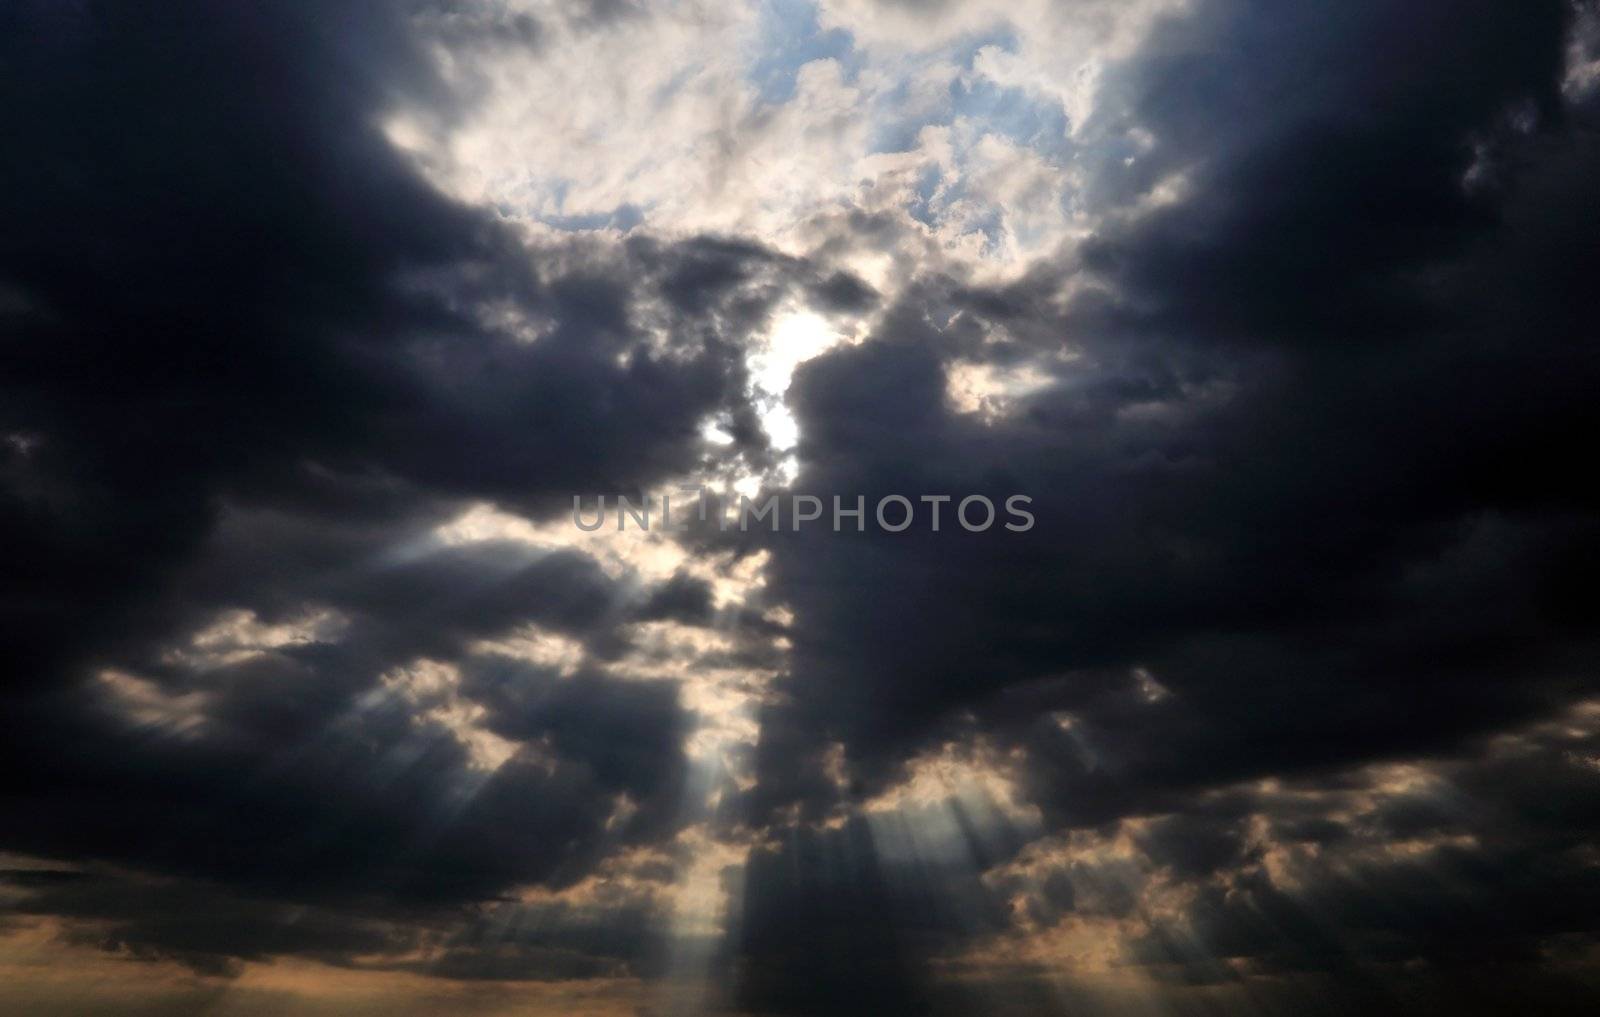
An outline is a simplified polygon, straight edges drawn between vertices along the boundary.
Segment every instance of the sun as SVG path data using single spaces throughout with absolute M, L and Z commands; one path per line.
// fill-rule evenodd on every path
M 799 442 L 799 426 L 788 405 L 786 395 L 794 374 L 800 365 L 841 345 L 855 342 L 851 334 L 839 330 L 828 319 L 813 311 L 799 309 L 785 312 L 777 318 L 763 342 L 753 347 L 747 361 L 753 391 L 763 428 L 774 449 L 786 454 L 780 471 L 786 474 L 781 480 L 791 480 L 796 466 L 793 453 Z

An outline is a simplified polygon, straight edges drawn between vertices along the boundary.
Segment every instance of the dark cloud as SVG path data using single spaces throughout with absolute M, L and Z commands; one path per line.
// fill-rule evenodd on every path
M 484 731 L 509 731 L 511 760 L 491 773 L 474 764 L 459 724 L 439 711 L 483 709 L 467 691 L 405 680 L 405 669 L 464 660 L 473 642 L 534 624 L 602 660 L 627 651 L 627 623 L 642 617 L 708 621 L 706 592 L 685 577 L 658 589 L 612 578 L 579 552 L 535 553 L 515 542 L 444 545 L 432 530 L 479 499 L 550 517 L 577 491 L 635 491 L 700 461 L 699 419 L 738 400 L 743 370 L 726 335 L 698 315 L 736 300 L 744 321 L 758 321 L 791 269 L 752 268 L 757 295 L 696 274 L 693 249 L 532 248 L 486 211 L 459 206 L 433 190 L 383 137 L 379 120 L 400 99 L 442 111 L 453 101 L 423 54 L 430 34 L 470 32 L 533 46 L 541 34 L 530 19 L 352 2 L 309 11 L 286 6 L 7 5 L 0 62 L 7 93 L 30 96 L 0 114 L 13 152 L 0 173 L 0 279 L 5 284 L 0 480 L 4 678 L 5 849 L 214 881 L 265 902 L 226 915 L 153 889 L 123 900 L 35 897 L 30 909 L 112 922 L 104 944 L 216 970 L 281 951 L 323 958 L 400 946 L 318 936 L 305 923 L 253 938 L 296 902 L 336 900 L 362 914 L 463 906 L 529 883 L 570 886 L 616 850 L 678 829 L 685 715 L 672 680 L 625 684 L 581 674 L 519 713 L 483 686 Z M 334 626 L 262 646 L 237 633 L 206 651 L 190 641 L 218 621 L 280 627 L 321 612 Z
M 1085 200 L 1108 210 L 1094 238 L 1005 285 L 921 273 L 887 298 L 827 259 L 899 236 L 892 216 L 859 210 L 819 216 L 815 262 L 735 236 L 580 235 L 535 243 L 493 212 L 444 197 L 382 132 L 398 106 L 446 121 L 477 85 L 436 75 L 427 47 L 546 49 L 553 31 L 601 30 L 638 10 L 608 1 L 537 19 L 491 4 L 11 4 L 0 16 L 0 119 L 0 562 L 0 890 L 9 929 L 56 919 L 68 942 L 220 976 L 277 956 L 466 980 L 670 978 L 692 942 L 731 1005 L 759 1013 L 1118 1011 L 1132 1003 L 1058 980 L 1033 947 L 1053 934 L 1117 938 L 1110 977 L 1133 970 L 1172 1012 L 1587 1012 L 1595 998 L 1596 615 L 1587 585 L 1600 549 L 1600 505 L 1587 478 L 1600 384 L 1589 298 L 1600 218 L 1597 92 L 1563 87 L 1571 52 L 1592 52 L 1594 14 L 1565 3 L 1265 4 L 1208 0 L 1166 17 L 1138 50 L 1107 70 L 1091 136 L 1153 138 L 1146 150 L 1084 145 Z M 691 533 L 678 545 L 697 561 L 662 581 L 503 535 L 454 542 L 441 528 L 478 504 L 549 522 L 585 496 L 777 463 L 749 395 L 744 349 L 788 303 L 871 320 L 870 334 L 802 366 L 787 397 L 803 434 L 795 492 L 1031 496 L 1033 530 L 929 531 Z M 679 676 L 734 666 L 782 673 L 759 702 L 752 779 L 709 806 L 685 743 L 703 718 Z M 698 824 L 751 853 L 719 874 L 734 899 L 726 943 L 675 941 L 667 886 L 700 862 L 685 836 Z M 946 385 L 956 364 L 1041 371 L 1050 381 L 990 417 L 956 411 Z M 770 553 L 764 590 L 730 606 L 704 576 L 721 552 Z M 940 766 L 992 781 L 939 799 L 906 788 Z M 654 624 L 721 644 L 669 660 L 640 633 Z
M 858 817 L 837 830 L 801 830 L 785 845 L 753 854 L 744 877 L 738 948 L 741 964 L 740 1002 L 755 1012 L 895 1014 L 925 1012 L 931 1001 L 920 968 L 927 958 L 976 933 L 1000 926 L 1002 906 L 983 892 L 971 867 L 955 864 L 954 859 L 898 857 L 886 851 L 882 835 Z
M 703 625 L 710 621 L 713 615 L 714 600 L 710 584 L 680 571 L 657 589 L 639 611 L 638 617 L 644 620 L 672 620 L 693 625 Z
M 1383 306 L 1413 305 L 1412 328 L 1380 342 L 1361 321 L 1332 319 L 1303 304 L 1292 313 L 1346 338 L 1282 334 L 1261 319 L 1240 334 L 1254 346 L 1220 348 L 1204 315 L 1148 316 L 1135 283 L 1114 281 L 1125 307 L 1089 294 L 1071 303 L 1054 328 L 1077 358 L 1059 369 L 1058 383 L 995 424 L 953 413 L 943 394 L 946 357 L 972 355 L 970 342 L 935 325 L 952 314 L 1004 326 L 1038 311 L 1055 278 L 1043 273 L 982 303 L 951 290 L 937 313 L 915 303 L 889 313 L 874 340 L 805 365 L 790 396 L 803 424 L 801 488 L 814 491 L 1030 493 L 1040 524 L 1029 533 L 801 535 L 773 541 L 780 594 L 798 605 L 794 712 L 843 739 L 860 766 L 904 756 L 901 735 L 923 736 L 958 704 L 1021 723 L 1045 704 L 1098 714 L 1109 754 L 1158 753 L 1163 758 L 1108 760 L 1106 769 L 1156 767 L 1199 782 L 1260 766 L 1299 765 L 1417 750 L 1561 704 L 1577 691 L 1571 668 L 1589 650 L 1588 622 L 1562 575 L 1595 540 L 1588 486 L 1574 469 L 1595 422 L 1585 393 L 1595 379 L 1579 321 L 1562 316 L 1577 296 L 1562 276 L 1492 285 L 1493 267 L 1563 259 L 1570 221 L 1525 222 L 1520 191 L 1449 249 L 1397 252 L 1378 235 L 1379 260 L 1355 256 L 1305 269 L 1281 300 L 1344 301 L 1369 273 L 1406 292 Z M 1198 255 L 1184 263 L 1256 286 L 1261 275 L 1228 252 L 1275 262 L 1303 244 L 1300 228 L 1242 232 L 1228 219 L 1182 225 L 1210 204 L 1302 200 L 1309 209 L 1414 236 L 1414 226 L 1363 213 L 1363 178 L 1336 169 L 1343 191 L 1291 173 L 1274 186 L 1220 179 L 1135 230 L 1099 241 L 1142 268 L 1159 258 L 1168 226 L 1228 256 Z M 1561 73 L 1559 18 L 1518 24 L 1546 41 L 1443 97 L 1454 159 L 1403 159 L 1453 210 L 1467 163 L 1466 132 L 1520 97 L 1547 98 Z M 1309 155 L 1298 104 L 1285 103 L 1276 130 L 1257 122 L 1205 142 L 1240 161 L 1269 153 Z M 1302 17 L 1258 15 L 1246 34 L 1273 32 L 1333 65 L 1352 41 L 1308 32 Z M 1238 70 L 1164 59 L 1132 64 L 1151 81 L 1179 73 L 1247 79 L 1256 65 L 1242 54 Z M 1374 147 L 1422 113 L 1381 104 L 1362 111 Z M 1469 57 L 1502 27 L 1452 17 L 1448 36 Z M 1146 668 L 1172 695 L 1147 702 L 1132 675 Z M 1348 99 L 1337 75 L 1311 78 L 1329 106 Z M 1594 215 L 1587 191 L 1565 195 L 1566 217 Z M 1549 157 L 1559 163 L 1590 158 L 1582 136 Z M 1237 291 L 1218 298 L 1247 315 L 1262 305 Z M 1214 99 L 1207 122 L 1232 123 L 1224 96 Z M 1464 231 L 1476 221 L 1416 210 Z M 1374 165 L 1370 187 L 1391 187 L 1393 175 Z M 1538 134 L 1525 140 L 1532 156 L 1553 144 Z M 1106 271 L 1093 258 L 1077 271 L 1099 280 Z M 1373 15 L 1371 33 L 1395 27 Z
M 1073 259 L 991 292 L 926 284 L 889 310 L 866 345 L 836 351 L 803 367 L 790 394 L 804 434 L 799 489 L 818 492 L 1031 494 L 1039 523 L 1030 533 L 785 534 L 772 539 L 774 595 L 796 608 L 787 698 L 764 715 L 755 815 L 825 815 L 903 778 L 906 761 L 947 741 L 980 737 L 1013 747 L 1008 766 L 1053 827 L 1089 829 L 1130 816 L 1167 815 L 1137 839 L 1148 861 L 1184 883 L 1258 868 L 1240 820 L 1198 811 L 1217 788 L 1273 776 L 1323 775 L 1381 760 L 1482 753 L 1492 732 L 1554 714 L 1593 692 L 1594 614 L 1570 570 L 1596 553 L 1596 501 L 1580 467 L 1595 430 L 1596 373 L 1578 270 L 1595 229 L 1593 114 L 1561 99 L 1565 8 L 1354 6 L 1332 23 L 1309 5 L 1212 4 L 1171 20 L 1110 79 L 1118 100 L 1101 113 L 1162 139 L 1150 155 L 1099 168 L 1092 186 L 1130 201 L 1171 174 L 1184 173 L 1182 200 L 1106 228 Z M 1462 847 L 1477 884 L 1437 897 L 1419 870 L 1385 864 L 1360 893 L 1411 915 L 1363 949 L 1429 958 L 1435 936 L 1505 957 L 1530 956 L 1569 926 L 1544 914 L 1496 932 L 1482 923 L 1519 859 Z M 1304 972 L 1333 964 L 1323 925 L 1360 927 L 1318 886 L 1292 906 L 1313 913 L 1255 918 L 1258 947 L 1229 946 L 1253 914 L 1291 896 L 1260 875 L 1245 889 L 1206 891 L 1199 948 L 1156 926 L 1151 956 L 1226 958 L 1281 943 Z M 1019 348 L 1068 352 L 1051 385 L 994 422 L 954 412 L 944 388 L 952 359 L 1013 363 Z M 1346 832 L 1333 818 L 1282 816 L 1285 837 L 1337 846 Z M 1493 186 L 1476 186 L 1471 174 L 1487 143 L 1509 167 Z M 1592 833 L 1583 789 L 1554 793 L 1573 813 L 1569 836 Z M 1408 991 L 1461 1003 L 1467 995 L 1421 978 Z M 844 786 L 821 775 L 840 746 L 850 775 Z M 1395 804 L 1388 838 L 1425 819 Z M 1532 962 L 1515 976 L 1525 990 L 1544 977 Z M 1526 849 L 1563 872 L 1547 844 Z M 1068 276 L 1080 295 L 1052 304 Z M 867 961 L 848 984 L 875 980 Z

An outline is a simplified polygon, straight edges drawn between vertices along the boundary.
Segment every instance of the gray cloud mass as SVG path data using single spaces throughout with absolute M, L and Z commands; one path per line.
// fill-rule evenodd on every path
M 1600 556 L 1600 501 L 1587 473 L 1600 420 L 1591 273 L 1600 240 L 1600 16 L 1589 2 L 1051 4 L 859 3 L 18 3 L 0 15 L 0 556 L 0 958 L 17 1012 L 323 1012 L 334 990 L 447 1012 L 1588 1014 L 1600 997 L 1600 644 L 1590 576 Z M 643 495 L 695 485 L 818 495 L 1029 495 L 1032 530 L 578 532 L 568 516 L 574 495 Z M 77 998 L 39 972 L 114 971 Z

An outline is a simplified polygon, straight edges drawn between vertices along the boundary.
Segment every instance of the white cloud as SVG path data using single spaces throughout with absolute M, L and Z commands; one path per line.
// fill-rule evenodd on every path
M 443 37 L 436 48 L 441 73 L 459 90 L 463 106 L 444 119 L 419 109 L 396 110 L 386 125 L 392 141 L 412 155 L 437 186 L 469 202 L 491 204 L 533 231 L 631 227 L 636 221 L 662 234 L 737 233 L 801 255 L 814 252 L 820 240 L 816 226 L 845 209 L 890 214 L 903 228 L 877 236 L 880 244 L 913 248 L 920 266 L 1012 274 L 1090 227 L 1075 198 L 1074 141 L 1091 118 L 1102 68 L 1131 51 L 1156 17 L 1177 1 L 1108 2 L 918 3 L 827 0 L 815 12 L 818 26 L 850 33 L 825 53 L 772 27 L 759 4 L 674 3 L 598 25 L 566 19 L 548 2 L 521 5 L 545 26 L 536 45 L 466 48 Z M 845 262 L 881 286 L 900 278 L 882 258 L 893 250 Z M 772 76 L 792 81 L 792 89 L 767 87 Z

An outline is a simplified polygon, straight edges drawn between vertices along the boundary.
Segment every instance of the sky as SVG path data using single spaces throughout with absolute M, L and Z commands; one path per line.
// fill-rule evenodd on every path
M 1080 1015 L 1582 1015 L 1600 1006 L 1600 505 L 1591 476 L 1600 415 L 1594 267 L 1600 254 L 1600 10 L 1591 0 L 1005 0 L 262 0 L 254 2 L 0 1 L 0 896 L 0 1011 L 38 1015 Z M 573 502 L 667 497 L 686 526 L 575 525 Z M 780 506 L 776 528 L 682 515 L 688 490 Z M 866 506 L 861 524 L 791 523 L 797 496 Z M 964 498 L 998 507 L 994 526 L 961 525 Z

